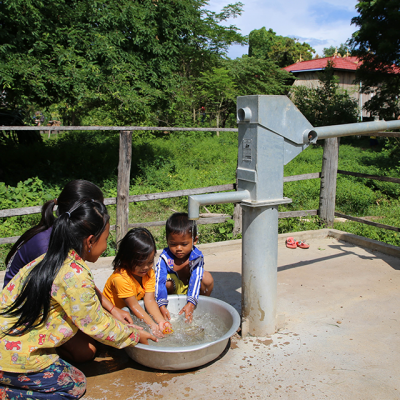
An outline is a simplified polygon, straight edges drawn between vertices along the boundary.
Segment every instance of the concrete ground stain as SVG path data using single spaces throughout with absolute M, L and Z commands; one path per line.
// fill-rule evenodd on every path
M 266 346 L 268 346 L 273 343 L 273 340 L 262 340 L 258 339 L 258 342 L 264 344 Z
M 153 385 L 159 388 L 168 387 L 169 383 L 177 377 L 184 375 L 192 374 L 199 369 L 183 371 L 162 371 L 149 368 L 137 363 L 128 357 L 124 350 L 119 350 L 107 346 L 101 345 L 96 358 L 92 361 L 80 364 L 74 364 L 87 376 L 87 394 L 83 399 L 98 400 L 105 400 L 118 398 L 123 399 L 134 399 L 138 396 L 149 395 L 155 400 L 159 398 L 152 390 Z

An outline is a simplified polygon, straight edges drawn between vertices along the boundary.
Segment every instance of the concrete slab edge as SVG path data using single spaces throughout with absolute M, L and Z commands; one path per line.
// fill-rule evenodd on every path
M 400 257 L 400 247 L 388 244 L 375 240 L 363 237 L 349 233 L 333 229 L 328 229 L 327 228 L 328 232 L 327 236 L 332 237 L 338 240 L 342 240 L 355 245 L 369 249 L 374 251 L 378 251 L 382 253 L 396 257 Z

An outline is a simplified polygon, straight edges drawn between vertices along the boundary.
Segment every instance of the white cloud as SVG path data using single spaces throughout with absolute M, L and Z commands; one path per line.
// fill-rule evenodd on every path
M 230 19 L 226 25 L 232 24 L 240 28 L 242 34 L 247 35 L 253 30 L 264 27 L 271 28 L 279 35 L 299 38 L 301 42 L 307 42 L 321 55 L 324 47 L 337 46 L 349 39 L 357 27 L 351 24 L 351 18 L 357 15 L 355 8 L 358 0 L 326 0 L 322 2 L 315 0 L 287 0 L 283 2 L 275 0 L 241 0 L 244 4 L 244 13 L 236 19 Z M 235 1 L 212 0 L 206 8 L 218 12 L 225 6 Z M 247 52 L 247 46 L 233 45 L 228 53 L 231 58 L 239 57 Z

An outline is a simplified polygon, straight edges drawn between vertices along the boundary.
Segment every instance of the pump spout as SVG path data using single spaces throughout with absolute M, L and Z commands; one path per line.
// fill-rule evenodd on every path
M 199 220 L 199 211 L 201 205 L 218 204 L 226 203 L 237 202 L 250 199 L 250 195 L 249 191 L 245 190 L 238 190 L 240 191 L 206 194 L 189 196 L 188 201 L 188 214 L 189 220 Z

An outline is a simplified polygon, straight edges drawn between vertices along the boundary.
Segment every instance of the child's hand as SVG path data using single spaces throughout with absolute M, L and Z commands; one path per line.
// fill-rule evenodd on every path
M 159 338 L 163 338 L 164 336 L 158 324 L 155 323 L 150 325 L 150 328 L 154 336 L 158 337 Z
M 113 308 L 111 311 L 111 315 L 116 319 L 124 323 L 125 324 L 133 324 L 133 321 L 130 313 L 121 309 L 117 307 L 113 307 Z
M 194 304 L 190 302 L 187 302 L 187 303 L 182 309 L 179 313 L 180 316 L 183 313 L 185 313 L 185 322 L 191 323 L 193 318 L 193 312 L 195 308 Z
M 164 334 L 168 334 L 173 332 L 172 326 L 170 322 L 166 321 L 162 321 L 158 323 L 160 331 Z
M 139 331 L 140 336 L 139 343 L 143 344 L 148 345 L 148 341 L 149 339 L 154 341 L 157 342 L 158 342 L 158 340 L 155 336 L 144 330 L 140 330 L 142 331 Z
M 170 314 L 166 306 L 164 306 L 164 305 L 160 307 L 160 311 L 164 319 L 168 321 L 171 319 Z

